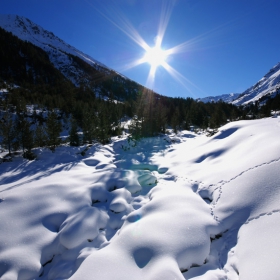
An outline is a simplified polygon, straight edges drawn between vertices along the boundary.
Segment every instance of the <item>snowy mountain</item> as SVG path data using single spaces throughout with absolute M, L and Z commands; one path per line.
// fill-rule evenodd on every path
M 232 122 L 220 128 L 218 133 L 210 138 L 187 131 L 174 135 L 142 139 L 136 143 L 125 138 L 114 138 L 112 143 L 104 146 L 98 144 L 78 147 L 60 146 L 54 154 L 49 149 L 39 148 L 34 151 L 39 159 L 30 161 L 17 156 L 14 161 L 0 164 L 0 279 L 5 280 L 21 280 L 34 279 L 38 280 L 61 279 L 80 280 L 84 279 L 105 280 L 120 279 L 124 280 L 185 279 L 201 280 L 224 279 L 232 280 L 241 279 L 279 279 L 280 235 L 280 196 L 279 179 L 280 157 L 280 117 L 257 120 Z
M 239 105 L 245 105 L 253 102 L 260 101 L 268 97 L 274 97 L 279 90 L 280 88 L 280 63 L 278 63 L 261 79 L 254 85 L 241 94 L 238 98 L 233 101 L 232 104 Z
M 102 86 L 100 86 L 100 81 L 104 81 L 104 77 L 113 77 L 119 84 L 116 88 L 121 88 L 124 83 L 132 82 L 129 79 L 106 66 L 68 44 L 53 34 L 26 18 L 16 15 L 0 15 L 0 27 L 13 34 L 23 41 L 28 41 L 46 52 L 52 64 L 68 79 L 77 86 L 81 84 L 89 85 L 98 92 L 102 91 Z M 245 105 L 257 101 L 261 101 L 268 97 L 273 97 L 280 88 L 280 63 L 278 63 L 259 81 L 253 86 L 241 94 L 236 93 L 226 94 L 218 96 L 213 96 L 196 99 L 199 101 L 206 102 L 217 102 L 220 100 L 237 105 Z M 138 91 L 137 85 L 134 81 L 134 86 L 129 85 L 123 90 L 128 91 L 132 94 Z M 108 88 L 102 92 L 111 92 Z
M 27 41 L 41 48 L 48 53 L 50 59 L 54 66 L 75 84 L 79 85 L 80 79 L 84 73 L 77 67 L 73 64 L 73 60 L 68 54 L 72 55 L 77 56 L 89 64 L 93 67 L 97 68 L 102 65 L 92 58 L 86 55 L 79 51 L 75 48 L 66 43 L 51 32 L 44 30 L 43 28 L 26 18 L 15 15 L 0 15 L 0 26 L 7 31 L 8 31 L 22 40 Z
M 48 55 L 50 60 L 57 69 L 68 79 L 77 86 L 81 84 L 90 84 L 90 86 L 100 89 L 97 85 L 100 81 L 104 80 L 104 76 L 111 77 L 115 77 L 121 81 L 128 80 L 127 78 L 99 62 L 68 44 L 53 34 L 53 33 L 46 30 L 24 17 L 16 15 L 0 15 L 0 27 L 16 36 L 20 39 L 31 43 L 45 51 Z
M 278 63 L 261 79 L 254 85 L 241 94 L 236 93 L 226 94 L 218 96 L 213 96 L 202 98 L 197 99 L 197 101 L 201 101 L 206 103 L 209 102 L 218 102 L 219 100 L 236 105 L 244 105 L 256 102 L 257 101 L 261 103 L 268 98 L 273 98 L 276 94 L 280 92 L 280 63 Z
M 217 96 L 211 96 L 197 99 L 197 101 L 200 101 L 206 103 L 211 102 L 215 102 L 222 101 L 228 103 L 230 103 L 237 98 L 240 94 L 238 93 L 232 93 L 228 94 L 225 94 Z

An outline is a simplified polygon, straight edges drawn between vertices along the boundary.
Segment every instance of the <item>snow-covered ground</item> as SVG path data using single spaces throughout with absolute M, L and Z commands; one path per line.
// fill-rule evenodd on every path
M 8 93 L 8 90 L 6 89 L 1 89 L 0 87 L 0 98 L 3 98 L 3 94 L 4 95 Z
M 137 143 L 116 138 L 109 145 L 103 146 L 96 144 L 88 148 L 58 147 L 55 153 L 45 149 L 37 149 L 38 160 L 28 161 L 18 158 L 0 165 L 0 278 L 4 280 L 24 279 L 62 279 L 81 280 L 85 279 L 122 280 L 192 279 L 199 280 L 230 279 L 279 280 L 280 243 L 280 117 L 250 121 L 242 121 L 230 123 L 219 129 L 218 133 L 210 138 L 185 131 L 176 136 L 166 136 L 144 139 Z M 86 156 L 80 155 L 83 150 Z

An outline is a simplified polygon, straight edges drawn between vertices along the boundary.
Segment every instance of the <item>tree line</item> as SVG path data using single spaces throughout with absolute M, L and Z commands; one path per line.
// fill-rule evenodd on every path
M 176 134 L 178 130 L 184 129 L 188 130 L 192 127 L 195 127 L 203 129 L 219 127 L 227 122 L 239 119 L 242 115 L 242 110 L 235 106 L 221 101 L 216 103 L 207 103 L 199 102 L 191 98 L 172 98 L 159 95 L 148 90 L 146 90 L 138 94 L 137 98 L 133 106 L 133 115 L 132 122 L 130 127 L 132 135 L 136 138 L 138 138 L 157 135 L 159 133 L 165 133 L 167 127 L 171 127 Z
M 51 112 L 49 113 L 45 124 L 39 123 L 33 124 L 35 123 L 30 121 L 26 114 L 22 113 L 18 113 L 16 114 L 12 113 L 7 109 L 1 116 L 0 126 L 1 146 L 9 151 L 9 155 L 13 151 L 22 150 L 24 158 L 33 159 L 32 148 L 37 147 L 43 147 L 48 146 L 53 151 L 61 142 L 59 137 L 62 128 L 61 123 L 56 112 Z
M 198 102 L 191 98 L 172 98 L 159 95 L 150 90 L 145 90 L 137 94 L 136 100 L 129 102 L 117 102 L 111 99 L 105 100 L 95 97 L 91 91 L 87 93 L 88 89 L 80 90 L 81 98 L 65 111 L 65 106 L 56 109 L 46 102 L 44 108 L 37 105 L 32 114 L 27 112 L 27 101 L 24 94 L 19 94 L 21 89 L 17 88 L 3 95 L 0 101 L 0 144 L 11 153 L 14 150 L 22 149 L 24 157 L 32 158 L 32 147 L 48 147 L 53 151 L 61 143 L 60 134 L 62 130 L 62 123 L 67 124 L 65 128 L 69 133 L 68 141 L 71 146 L 78 146 L 82 144 L 89 144 L 96 140 L 103 144 L 109 143 L 111 137 L 122 134 L 121 119 L 126 118 L 131 118 L 129 129 L 132 137 L 136 139 L 153 136 L 166 132 L 166 128 L 172 128 L 175 133 L 179 130 L 184 129 L 188 130 L 192 127 L 203 129 L 220 127 L 230 121 L 241 119 L 248 119 L 252 114 L 255 118 L 270 116 L 271 109 L 280 110 L 280 94 L 267 100 L 266 104 L 261 107 L 256 104 L 251 104 L 245 107 L 238 107 L 221 101 L 216 103 L 208 103 Z M 62 102 L 68 102 L 63 98 Z M 85 96 L 81 95 L 84 91 Z
M 13 151 L 22 150 L 25 158 L 32 158 L 32 148 L 37 147 L 48 147 L 54 152 L 57 146 L 59 146 L 62 142 L 60 135 L 63 129 L 69 131 L 69 136 L 66 141 L 72 146 L 78 146 L 84 144 L 89 144 L 95 141 L 105 144 L 109 142 L 110 137 L 121 133 L 119 121 L 120 117 L 117 110 L 112 108 L 116 107 L 109 102 L 105 107 L 100 107 L 98 112 L 91 110 L 84 110 L 81 116 L 75 118 L 74 114 L 68 114 L 58 109 L 54 110 L 33 110 L 32 114 L 26 111 L 26 106 L 20 108 L 10 104 L 5 107 L 1 106 L 0 119 L 0 143 L 2 147 L 8 150 L 9 154 Z M 113 112 L 115 119 L 110 118 Z

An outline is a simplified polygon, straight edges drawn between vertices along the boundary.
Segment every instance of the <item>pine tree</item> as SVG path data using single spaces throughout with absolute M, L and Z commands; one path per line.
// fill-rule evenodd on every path
M 158 132 L 166 134 L 167 118 L 167 109 L 164 105 L 160 103 L 159 106 L 156 106 L 157 110 L 156 111 L 157 129 Z
M 95 135 L 96 129 L 96 123 L 97 121 L 95 116 L 93 112 L 88 110 L 84 112 L 83 117 L 82 125 L 83 131 L 83 142 L 86 143 L 92 143 L 93 140 Z
M 175 111 L 172 117 L 171 124 L 172 122 L 172 127 L 175 134 L 177 134 L 179 126 L 179 109 L 180 108 L 176 107 Z
M 188 112 L 186 115 L 186 117 L 184 125 L 184 129 L 186 130 L 190 130 L 190 126 L 191 124 L 189 114 Z
M 49 145 L 51 150 L 54 152 L 56 147 L 60 144 L 61 141 L 59 137 L 62 130 L 62 126 L 60 121 L 58 120 L 58 116 L 55 111 L 53 111 L 49 113 L 48 116 L 46 123 L 46 129 L 48 144 Z
M 43 147 L 45 146 L 47 142 L 47 138 L 45 126 L 42 124 L 37 124 L 37 125 L 34 132 L 34 145 L 37 147 Z
M 11 151 L 13 143 L 15 140 L 16 132 L 14 128 L 15 126 L 15 122 L 14 122 L 12 114 L 6 111 L 0 121 L 0 134 L 2 139 L 1 144 L 3 146 L 9 151 L 9 154 L 11 154 Z
M 130 124 L 129 127 L 129 131 L 134 139 L 138 140 L 139 139 L 142 137 L 142 125 L 141 121 L 139 121 L 138 117 L 135 115 L 132 119 Z
M 78 146 L 80 145 L 80 141 L 78 133 L 78 128 L 76 120 L 72 118 L 71 121 L 70 135 L 69 136 L 70 146 Z
M 16 139 L 21 147 L 23 152 L 24 157 L 26 154 L 31 155 L 31 150 L 33 147 L 33 132 L 30 128 L 30 124 L 23 114 L 19 114 L 17 118 L 16 125 Z
M 106 144 L 109 143 L 109 136 L 111 128 L 110 122 L 109 119 L 109 113 L 105 103 L 104 105 L 100 107 L 100 110 L 98 114 L 98 132 L 97 130 L 98 139 L 102 144 Z

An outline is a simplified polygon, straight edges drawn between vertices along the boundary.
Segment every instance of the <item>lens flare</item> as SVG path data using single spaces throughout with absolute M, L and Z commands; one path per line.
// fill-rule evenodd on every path
M 152 48 L 150 48 L 147 50 L 145 55 L 143 59 L 151 65 L 151 67 L 157 67 L 161 65 L 165 62 L 166 56 L 166 54 L 160 47 L 156 46 Z
M 119 71 L 125 71 L 144 63 L 150 63 L 150 70 L 147 78 L 146 85 L 148 87 L 153 87 L 157 68 L 162 67 L 189 92 L 193 95 L 190 89 L 190 85 L 203 92 L 203 91 L 172 67 L 167 61 L 168 57 L 175 54 L 189 51 L 197 43 L 204 39 L 210 32 L 197 37 L 166 50 L 162 50 L 162 44 L 172 11 L 175 4 L 176 0 L 163 1 L 158 29 L 158 33 L 155 41 L 155 45 L 151 47 L 141 36 L 138 32 L 128 20 L 116 6 L 112 7 L 112 5 L 107 7 L 108 13 L 102 12 L 92 5 L 88 0 L 84 0 L 105 18 L 126 35 L 139 46 L 144 50 L 144 55 L 142 58 L 138 58 L 123 66 Z M 112 16 L 112 15 L 114 15 L 114 20 Z

